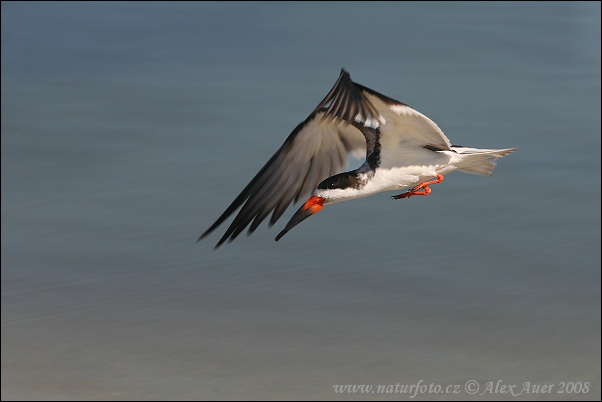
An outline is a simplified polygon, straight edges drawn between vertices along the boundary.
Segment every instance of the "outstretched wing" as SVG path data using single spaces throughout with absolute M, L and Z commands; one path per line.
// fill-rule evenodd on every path
M 338 80 L 330 91 L 305 121 L 299 124 L 288 137 L 280 148 L 242 191 L 211 227 L 200 236 L 199 241 L 212 232 L 240 207 L 240 210 L 216 246 L 216 248 L 226 241 L 232 241 L 250 224 L 249 233 L 253 232 L 268 215 L 272 213 L 269 224 L 273 224 L 280 218 L 292 201 L 311 194 L 322 180 L 340 172 L 347 166 L 349 154 L 366 155 L 366 137 L 357 126 L 358 122 L 369 122 L 377 117 L 376 108 L 364 95 L 360 86 L 352 82 L 346 70 L 342 70 Z
M 379 128 L 381 135 L 381 147 L 386 148 L 388 142 L 406 143 L 408 146 L 429 147 L 439 150 L 451 150 L 451 143 L 434 121 L 429 118 L 408 105 L 390 98 L 364 86 L 356 84 L 361 91 L 365 99 L 371 103 L 377 112 L 378 118 L 374 125 Z

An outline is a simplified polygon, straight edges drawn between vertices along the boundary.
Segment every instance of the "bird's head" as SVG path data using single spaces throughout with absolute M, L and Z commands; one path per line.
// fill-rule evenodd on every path
M 356 191 L 360 184 L 361 179 L 357 172 L 353 171 L 338 174 L 326 179 L 319 184 L 314 193 L 298 210 L 289 221 L 284 228 L 278 235 L 275 240 L 277 241 L 295 226 L 301 222 L 322 209 L 323 205 L 350 199 L 357 197 Z

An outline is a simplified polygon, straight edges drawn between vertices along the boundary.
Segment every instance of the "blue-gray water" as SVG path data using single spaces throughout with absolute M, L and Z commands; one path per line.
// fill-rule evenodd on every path
M 333 385 L 434 384 L 460 393 L 418 394 L 415 399 L 600 399 L 600 165 L 600 3 L 124 3 L 2 3 L 1 151 L 2 399 L 306 399 L 410 399 L 410 394 L 336 394 Z M 488 148 L 520 147 L 519 151 L 500 160 L 492 178 L 453 173 L 428 196 L 393 202 L 387 193 L 331 206 L 299 225 L 278 243 L 273 240 L 293 212 L 292 207 L 271 231 L 263 224 L 252 237 L 244 236 L 214 252 L 213 247 L 226 226 L 201 243 L 194 243 L 332 86 L 343 66 L 357 82 L 409 104 L 435 120 L 454 144 Z M 487 387 L 498 381 L 522 389 L 525 382 L 552 386 L 551 393 L 511 396 Z M 481 386 L 475 397 L 464 390 L 469 379 Z

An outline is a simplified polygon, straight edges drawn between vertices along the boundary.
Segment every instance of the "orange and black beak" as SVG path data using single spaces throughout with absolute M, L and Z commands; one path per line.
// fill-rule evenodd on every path
M 276 236 L 275 240 L 278 241 L 282 237 L 289 231 L 294 227 L 304 220 L 322 209 L 325 198 L 319 197 L 314 195 L 304 203 L 304 204 L 292 217 L 286 225 L 284 229 Z

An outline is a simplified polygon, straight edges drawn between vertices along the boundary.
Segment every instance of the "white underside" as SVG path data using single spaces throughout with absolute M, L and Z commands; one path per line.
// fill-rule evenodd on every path
M 516 148 L 498 150 L 461 147 L 453 147 L 439 127 L 429 118 L 408 106 L 400 104 L 388 104 L 378 97 L 370 94 L 365 94 L 380 113 L 379 119 L 367 119 L 364 125 L 380 129 L 380 161 L 379 166 L 371 177 L 365 173 L 365 182 L 358 188 L 316 190 L 314 194 L 325 199 L 325 204 L 369 196 L 379 192 L 406 189 L 435 178 L 437 174 L 445 175 L 455 170 L 460 170 L 470 174 L 491 175 L 497 159 L 516 150 Z M 433 151 L 433 149 L 450 149 L 452 150 Z
M 439 151 L 435 152 L 422 148 L 406 148 L 401 144 L 395 153 L 389 148 L 384 154 L 379 167 L 371 178 L 366 175 L 366 182 L 361 188 L 317 190 L 315 194 L 326 199 L 326 204 L 369 196 L 380 192 L 399 190 L 413 187 L 421 183 L 435 178 L 437 174 L 445 175 L 455 170 L 459 170 L 469 173 L 485 175 L 491 175 L 497 159 L 514 151 L 515 149 L 494 150 L 488 149 L 464 148 L 451 148 L 457 152 L 447 151 Z M 385 155 L 396 155 L 395 160 Z

